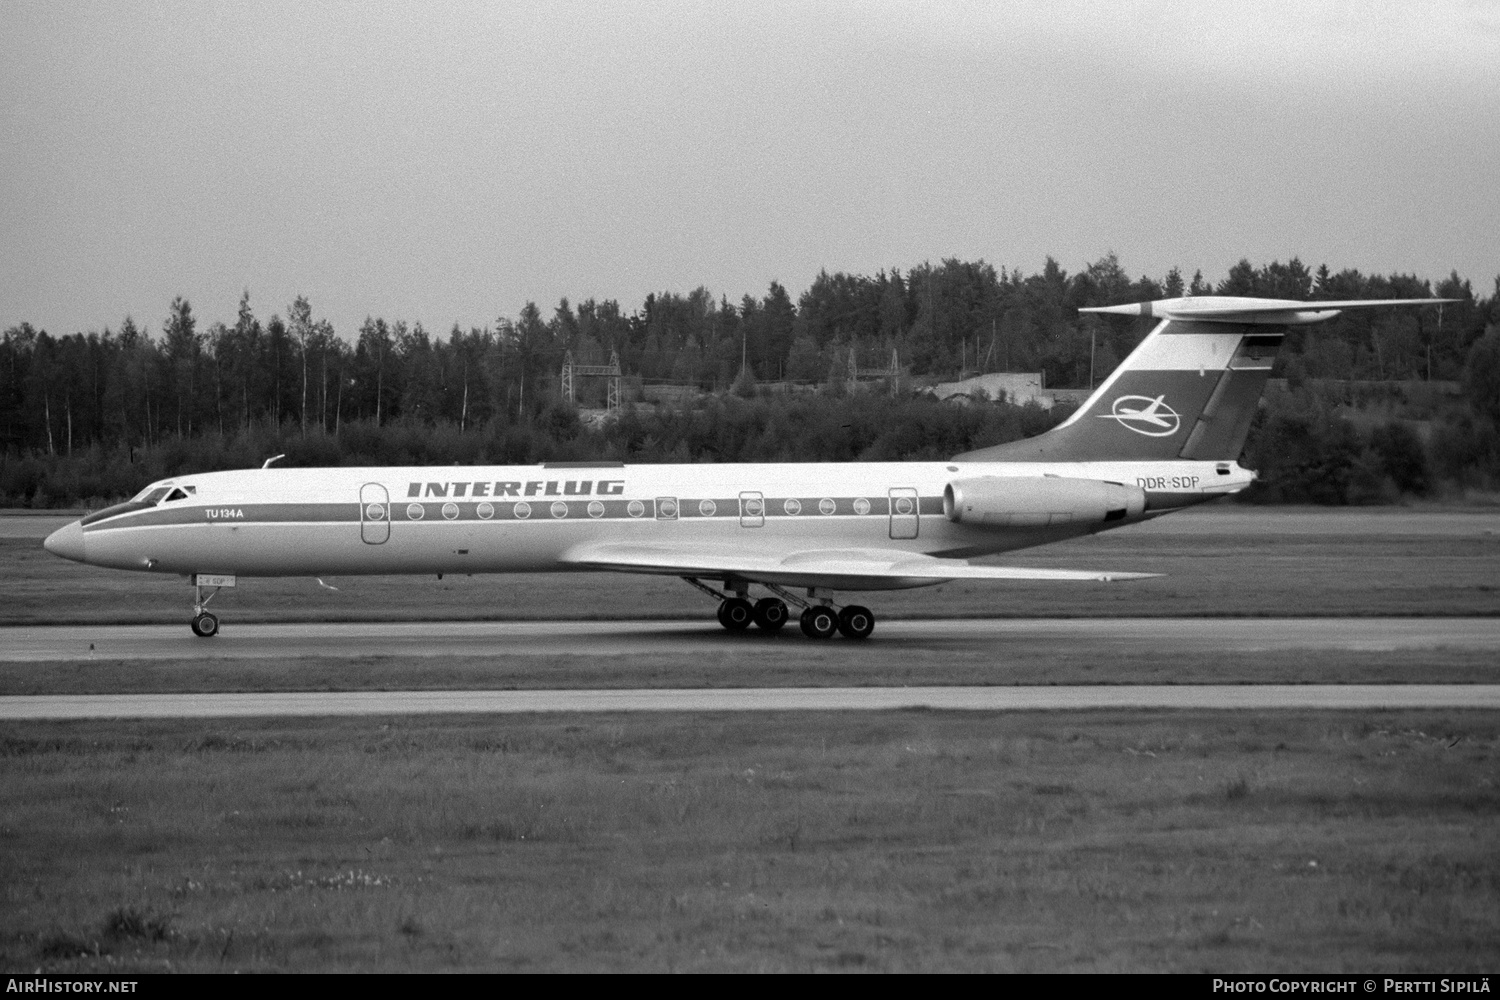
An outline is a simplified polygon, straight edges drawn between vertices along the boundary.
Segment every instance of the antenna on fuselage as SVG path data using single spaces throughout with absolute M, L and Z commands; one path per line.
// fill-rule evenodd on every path
M 272 465 L 272 464 L 285 457 L 285 453 L 279 454 L 266 459 L 262 466 L 262 469 L 269 469 Z

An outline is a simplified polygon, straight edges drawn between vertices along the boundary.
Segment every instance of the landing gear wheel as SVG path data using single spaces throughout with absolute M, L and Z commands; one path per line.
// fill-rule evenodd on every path
M 762 598 L 754 604 L 753 615 L 755 624 L 768 633 L 774 633 L 778 631 L 786 624 L 788 617 L 788 609 L 784 602 L 776 598 Z
M 870 610 L 862 606 L 850 605 L 842 609 L 838 614 L 837 622 L 839 631 L 847 638 L 861 640 L 867 638 L 874 629 L 874 616 Z
M 217 618 L 212 613 L 204 612 L 197 615 L 192 619 L 191 626 L 195 635 L 206 638 L 216 635 L 219 625 Z
M 832 636 L 839 626 L 836 614 L 832 608 L 824 605 L 808 607 L 801 615 L 800 624 L 803 633 L 810 638 L 821 639 L 826 639 Z
M 742 631 L 748 628 L 754 618 L 754 610 L 749 602 L 741 598 L 731 598 L 722 602 L 719 608 L 718 617 L 721 624 L 730 631 Z

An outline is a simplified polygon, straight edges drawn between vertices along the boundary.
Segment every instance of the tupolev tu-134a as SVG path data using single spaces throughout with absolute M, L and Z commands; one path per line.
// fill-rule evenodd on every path
M 1317 302 L 1202 296 L 1079 310 L 1083 312 L 1159 318 L 1157 325 L 1072 416 L 1040 436 L 960 454 L 946 462 L 675 465 L 556 463 L 528 466 L 255 469 L 180 476 L 154 483 L 128 502 L 94 512 L 54 532 L 44 543 L 49 552 L 90 565 L 187 576 L 196 588 L 192 631 L 206 638 L 219 630 L 208 601 L 238 577 L 588 571 L 676 575 L 719 601 L 718 619 L 729 630 L 779 630 L 795 605 L 806 636 L 869 637 L 876 619 L 868 607 L 836 604 L 829 593 L 913 588 L 962 579 L 1029 581 L 1109 581 L 1139 579 L 1154 574 L 1009 567 L 968 561 L 1132 524 L 1247 488 L 1256 475 L 1237 462 L 1286 329 L 1325 320 L 1349 309 L 1438 304 L 1439 299 Z M 752 587 L 768 592 L 752 602 Z

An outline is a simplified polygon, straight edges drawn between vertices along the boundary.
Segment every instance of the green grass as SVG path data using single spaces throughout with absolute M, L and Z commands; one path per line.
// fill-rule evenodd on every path
M 1495 769 L 1500 723 L 1495 713 L 1391 712 L 1357 720 L 1344 713 L 902 713 L 636 716 L 8 724 L 0 741 L 4 905 L 0 907 L 0 964 L 49 970 L 547 970 L 1488 971 L 1500 960 L 1500 798 Z

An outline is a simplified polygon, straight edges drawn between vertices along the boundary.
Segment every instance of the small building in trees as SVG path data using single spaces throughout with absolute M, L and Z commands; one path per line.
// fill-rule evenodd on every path
M 975 402 L 1008 401 L 1016 405 L 1034 403 L 1045 409 L 1051 409 L 1055 402 L 1053 392 L 1046 390 L 1044 373 L 1036 372 L 1021 373 L 1006 372 L 983 374 L 959 381 L 939 383 L 926 390 L 938 399 L 959 402 Z

